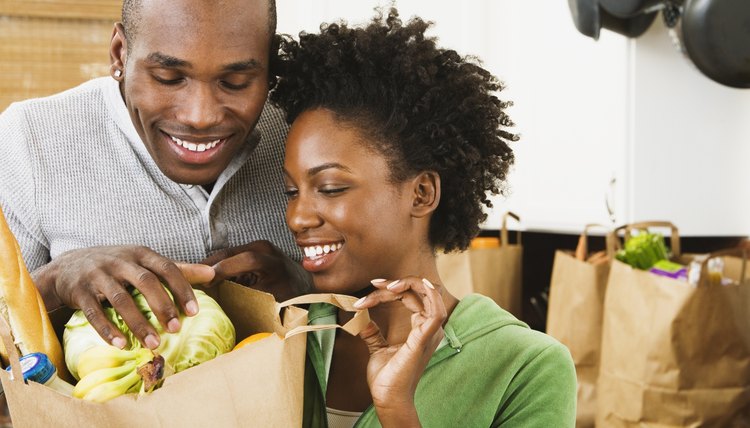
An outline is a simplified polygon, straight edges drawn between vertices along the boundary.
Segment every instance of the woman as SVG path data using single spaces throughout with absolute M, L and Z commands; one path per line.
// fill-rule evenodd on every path
M 381 16 L 363 28 L 349 28 L 345 23 L 322 26 L 320 34 L 302 34 L 299 43 L 285 39 L 281 46 L 280 79 L 271 99 L 286 110 L 291 127 L 287 142 L 285 164 L 288 223 L 304 253 L 303 267 L 312 274 L 317 291 L 362 296 L 356 306 L 368 309 L 373 322 L 357 337 L 331 331 L 309 335 L 305 418 L 307 426 L 420 426 L 573 426 L 575 410 L 575 373 L 567 349 L 544 334 L 532 330 L 484 296 L 471 295 L 459 301 L 441 286 L 435 260 L 436 250 L 464 250 L 479 230 L 488 193 L 499 194 L 514 156 L 507 143 L 518 138 L 502 128 L 513 125 L 504 110 L 508 105 L 492 95 L 502 87 L 487 71 L 453 51 L 437 48 L 434 41 L 423 34 L 430 25 L 417 18 L 403 25 L 394 9 L 384 20 Z M 310 323 L 346 322 L 350 315 L 326 305 L 311 305 Z

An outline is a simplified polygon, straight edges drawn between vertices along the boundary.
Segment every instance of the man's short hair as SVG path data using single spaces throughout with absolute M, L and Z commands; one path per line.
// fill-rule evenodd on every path
M 140 28 L 141 19 L 140 12 L 142 5 L 142 0 L 123 0 L 121 20 L 124 28 L 126 41 L 128 42 L 128 50 Z M 277 20 L 276 9 L 276 4 L 275 0 L 268 0 L 269 26 L 269 37 L 273 37 L 276 31 Z

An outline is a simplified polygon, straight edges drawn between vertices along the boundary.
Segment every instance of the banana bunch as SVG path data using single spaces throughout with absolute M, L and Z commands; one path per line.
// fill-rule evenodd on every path
M 77 370 L 80 380 L 73 389 L 73 396 L 81 399 L 98 402 L 103 402 L 127 393 L 149 391 L 153 389 L 163 377 L 164 359 L 160 356 L 155 356 L 151 350 L 144 348 L 125 350 L 109 345 L 98 345 L 88 349 L 81 354 L 78 361 Z

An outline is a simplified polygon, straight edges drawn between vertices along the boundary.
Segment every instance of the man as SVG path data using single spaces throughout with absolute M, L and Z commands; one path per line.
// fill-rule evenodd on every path
M 190 316 L 199 311 L 190 284 L 250 277 L 259 288 L 277 291 L 277 297 L 286 297 L 304 290 L 307 278 L 289 257 L 298 258 L 297 249 L 284 224 L 283 143 L 287 128 L 281 113 L 264 105 L 269 91 L 269 66 L 276 21 L 274 0 L 172 0 L 124 0 L 122 22 L 115 25 L 110 45 L 111 77 L 96 79 L 58 95 L 13 104 L 0 117 L 0 204 L 49 311 L 63 305 L 83 310 L 91 323 L 107 342 L 123 348 L 126 338 L 103 317 L 102 302 L 109 301 L 144 345 L 153 349 L 159 345 L 159 335 L 135 307 L 127 287 L 140 288 L 160 322 L 171 332 L 179 330 L 179 310 Z M 160 283 L 166 284 L 176 300 L 173 304 Z M 176 262 L 205 262 L 213 267 Z M 270 239 L 277 247 L 258 239 Z

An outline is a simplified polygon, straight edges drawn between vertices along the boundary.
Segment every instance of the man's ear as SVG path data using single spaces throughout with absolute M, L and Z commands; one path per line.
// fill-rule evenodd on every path
M 420 173 L 412 180 L 413 188 L 413 194 L 412 217 L 424 217 L 435 211 L 440 201 L 441 187 L 440 177 L 438 173 L 433 171 L 425 171 Z
M 119 81 L 124 75 L 127 52 L 127 42 L 122 24 L 118 22 L 114 25 L 110 45 L 110 74 L 114 79 Z

